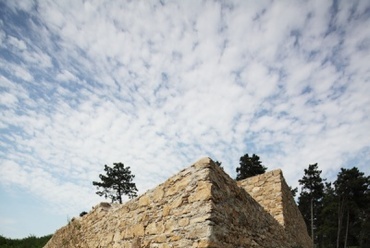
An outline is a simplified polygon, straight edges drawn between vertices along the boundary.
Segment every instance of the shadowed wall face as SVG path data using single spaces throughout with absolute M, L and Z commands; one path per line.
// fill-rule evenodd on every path
M 239 186 L 243 188 L 247 192 L 272 216 L 284 227 L 286 234 L 290 240 L 295 240 L 303 247 L 311 247 L 311 240 L 308 234 L 305 222 L 296 204 L 289 188 L 284 178 L 281 170 L 278 169 L 237 182 Z

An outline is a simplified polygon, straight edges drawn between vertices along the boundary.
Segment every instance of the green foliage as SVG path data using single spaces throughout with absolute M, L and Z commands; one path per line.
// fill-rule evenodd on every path
M 240 167 L 236 168 L 237 175 L 236 179 L 237 181 L 242 180 L 246 178 L 265 173 L 267 169 L 267 167 L 263 166 L 261 161 L 260 160 L 259 156 L 258 156 L 254 154 L 250 158 L 248 154 L 246 154 L 240 158 L 240 163 L 239 161 Z
M 225 169 L 221 166 L 222 164 L 223 163 L 219 161 L 215 161 L 215 164 L 220 167 L 220 168 L 224 170 Z
M 124 167 L 124 163 L 113 163 L 114 167 L 112 168 L 106 165 L 105 166 L 104 170 L 106 173 L 106 175 L 99 174 L 101 182 L 93 181 L 93 185 L 96 186 L 99 191 L 95 192 L 100 196 L 104 196 L 106 198 L 110 198 L 113 202 L 117 201 L 122 204 L 122 195 L 126 195 L 130 198 L 137 197 L 137 189 L 135 183 L 133 183 L 133 179 L 135 176 L 131 174 L 130 167 Z M 103 190 L 99 190 L 100 187 Z
M 49 241 L 52 236 L 53 235 L 48 235 L 41 237 L 37 237 L 33 235 L 31 235 L 25 238 L 21 239 L 11 239 L 0 235 L 0 247 L 3 248 L 41 248 L 45 246 L 45 244 Z
M 82 216 L 89 214 L 85 211 L 81 212 L 79 216 L 82 217 L 84 217 Z
M 321 219 L 319 219 L 322 209 L 322 202 L 324 186 L 323 180 L 321 177 L 321 173 L 322 171 L 318 169 L 318 164 L 317 163 L 308 166 L 308 169 L 304 169 L 304 176 L 299 180 L 299 184 L 302 185 L 302 190 L 300 195 L 298 199 L 299 203 L 299 208 L 303 216 L 307 226 L 311 237 L 315 243 L 321 238 L 319 235 L 315 234 L 315 232 L 320 224 Z
M 295 198 L 298 191 L 298 188 L 297 187 L 293 188 L 290 186 L 289 187 L 290 191 L 293 197 L 294 198 Z
M 363 232 L 369 231 L 368 226 L 365 221 L 369 219 L 369 177 L 364 177 L 364 173 L 360 172 L 355 166 L 351 169 L 345 169 L 341 168 L 341 170 L 338 174 L 337 179 L 334 183 L 338 204 L 338 236 L 337 242 L 340 246 L 359 245 L 364 242 L 368 243 L 365 237 L 369 235 Z
M 311 235 L 311 210 L 310 205 L 311 207 L 310 195 L 306 192 L 301 192 L 298 198 L 298 207 L 301 213 L 306 224 L 308 233 Z
M 335 193 L 331 183 L 325 183 L 322 204 L 322 209 L 319 218 L 321 221 L 317 231 L 318 235 L 320 238 L 319 242 L 322 247 L 335 247 L 337 235 L 337 216 L 338 208 L 337 197 Z
M 352 203 L 356 205 L 356 207 L 365 207 L 367 203 L 366 200 L 366 195 L 368 188 L 368 178 L 364 176 L 364 173 L 360 172 L 355 166 L 351 169 L 345 169 L 341 168 L 341 170 L 338 175 L 337 179 L 334 183 L 336 193 L 340 196 L 341 200 L 344 200 L 348 204 Z
M 326 180 L 321 179 L 320 175 L 321 173 L 316 164 L 310 165 L 308 169 L 304 170 L 305 174 L 299 182 L 302 186 L 302 190 L 298 199 L 298 206 L 305 220 L 310 234 L 311 227 L 311 213 L 313 213 L 312 218 L 313 222 L 315 243 L 316 247 L 332 248 L 341 247 L 370 247 L 370 211 L 370 177 L 367 177 L 355 167 L 351 169 L 341 169 L 334 183 L 322 183 Z
M 321 170 L 318 170 L 318 165 L 317 163 L 315 164 L 309 165 L 308 169 L 304 169 L 304 176 L 299 180 L 299 184 L 302 185 L 302 191 L 308 193 L 310 197 L 311 197 L 317 200 L 322 198 L 323 196 L 324 185 L 323 182 L 324 181 L 321 177 Z

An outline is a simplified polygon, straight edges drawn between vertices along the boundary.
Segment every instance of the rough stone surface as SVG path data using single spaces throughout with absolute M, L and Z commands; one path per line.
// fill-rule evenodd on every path
M 296 206 L 282 175 L 281 171 L 273 171 L 237 183 L 209 158 L 204 158 L 169 179 L 152 190 L 122 205 L 116 204 L 101 203 L 86 215 L 75 219 L 66 226 L 56 231 L 51 240 L 46 244 L 45 248 L 68 247 L 113 247 L 136 248 L 146 247 L 159 248 L 182 247 L 217 247 L 221 248 L 234 247 L 312 247 L 304 222 Z
M 312 243 L 308 235 L 302 235 L 302 230 L 306 230 L 306 226 L 303 218 L 295 203 L 294 199 L 288 186 L 285 181 L 282 171 L 278 169 L 253 177 L 237 182 L 238 185 L 246 190 L 264 209 L 267 212 L 274 217 L 285 230 L 290 240 L 299 240 L 301 245 L 304 247 Z

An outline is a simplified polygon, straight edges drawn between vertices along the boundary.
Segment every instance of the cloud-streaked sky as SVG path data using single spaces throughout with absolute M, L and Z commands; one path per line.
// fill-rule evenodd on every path
M 369 175 L 370 150 L 370 2 L 366 0 L 354 1 L 127 1 L 56 1 L 0 0 L 0 234 L 11 237 L 49 234 L 67 223 L 67 219 L 86 211 L 104 199 L 97 196 L 92 183 L 103 170 L 104 165 L 119 161 L 131 167 L 140 194 L 154 187 L 201 157 L 208 156 L 221 162 L 226 172 L 234 178 L 240 157 L 246 153 L 259 155 L 263 163 L 270 169 L 281 168 L 289 185 L 296 186 L 308 164 L 318 163 L 328 181 L 334 181 L 339 168 L 356 166 Z

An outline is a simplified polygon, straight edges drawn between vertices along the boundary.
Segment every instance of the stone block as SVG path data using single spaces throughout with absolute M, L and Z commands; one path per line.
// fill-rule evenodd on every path
M 137 224 L 132 227 L 132 231 L 133 237 L 139 237 L 144 236 L 144 228 L 143 224 L 139 223 L 140 224 Z
M 156 188 L 153 192 L 152 197 L 154 202 L 160 202 L 162 199 L 164 195 L 164 192 L 162 188 L 163 187 L 160 187 Z
M 166 241 L 166 235 L 160 234 L 162 235 L 158 235 L 153 238 L 153 241 L 157 243 L 165 243 Z
M 180 181 L 176 182 L 176 184 L 175 184 L 177 192 L 181 192 L 183 190 L 191 183 L 192 179 L 192 177 L 188 176 L 186 177 L 182 177 Z
M 208 219 L 212 218 L 211 217 L 211 215 L 209 214 L 204 214 L 206 215 L 202 215 L 197 217 L 192 218 L 190 221 L 191 224 L 198 223 L 202 223 Z
M 170 206 L 171 209 L 177 208 L 181 206 L 183 200 L 181 194 L 180 196 L 174 199 Z
M 164 226 L 166 234 L 167 233 L 172 233 L 172 231 L 173 231 L 176 226 L 177 228 L 177 222 L 172 218 L 170 219 L 167 220 L 167 222 L 166 220 Z
M 163 233 L 165 228 L 164 227 L 163 223 L 161 222 L 153 222 L 149 224 L 145 229 L 145 234 L 161 234 Z
M 172 235 L 169 237 L 169 241 L 172 241 L 170 242 L 181 240 L 183 237 L 179 235 Z
M 208 157 L 204 157 L 206 158 L 203 158 L 197 161 L 194 165 L 194 167 L 198 170 L 205 168 L 211 167 L 210 166 L 211 162 L 213 163 L 211 159 Z
M 190 195 L 188 199 L 189 202 L 201 201 L 205 201 L 211 199 L 211 190 L 212 184 L 208 182 L 204 181 L 200 181 L 199 183 L 198 181 L 198 185 L 195 192 Z
M 150 203 L 150 199 L 148 195 L 145 194 L 143 195 L 139 198 L 139 206 L 141 207 L 145 206 L 144 207 L 149 205 Z
M 189 218 L 184 217 L 186 218 L 182 218 L 178 221 L 178 225 L 181 227 L 188 226 L 190 222 Z
M 162 213 L 163 217 L 165 217 L 169 215 L 171 209 L 168 205 L 164 205 L 163 208 Z

